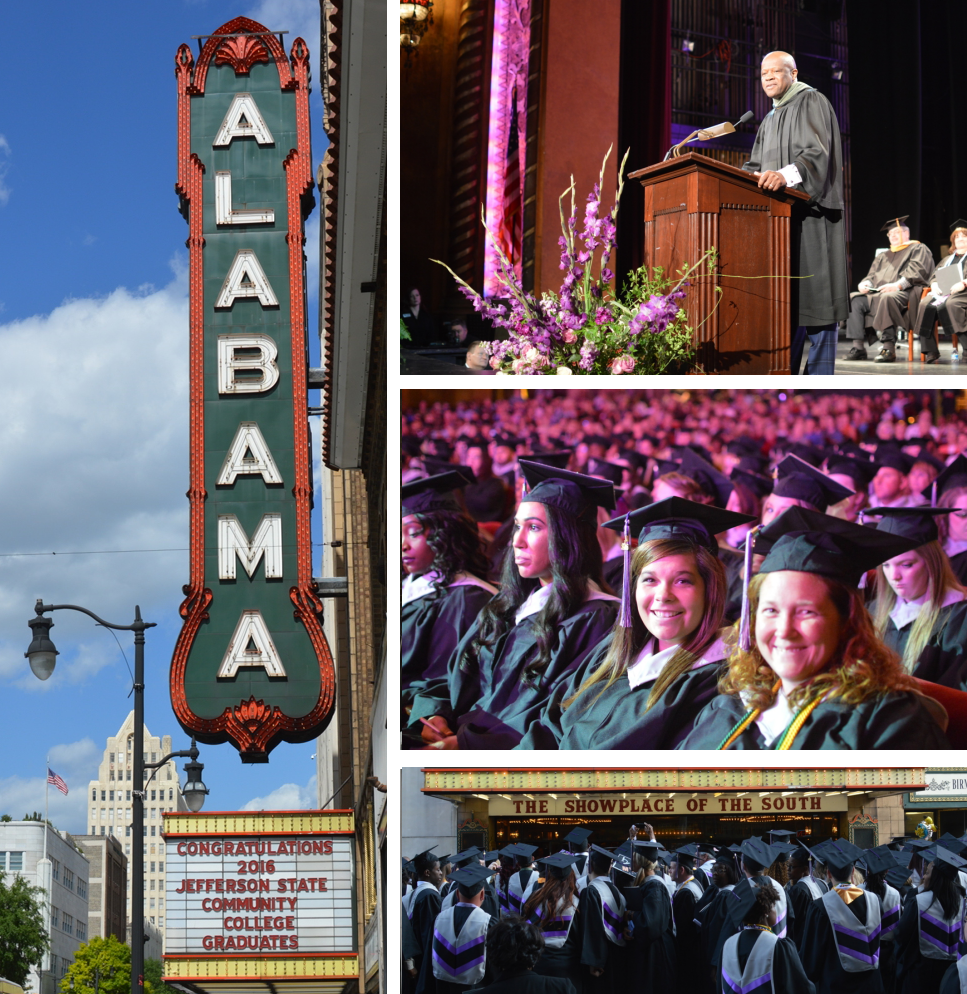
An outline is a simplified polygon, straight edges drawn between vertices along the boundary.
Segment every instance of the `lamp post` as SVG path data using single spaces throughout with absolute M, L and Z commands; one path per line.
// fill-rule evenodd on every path
M 198 762 L 198 751 L 193 737 L 191 750 L 170 753 L 157 763 L 146 763 L 144 752 L 144 631 L 157 624 L 142 620 L 139 606 L 135 606 L 135 621 L 129 625 L 117 625 L 106 621 L 84 607 L 69 604 L 46 605 L 39 598 L 35 605 L 35 616 L 27 622 L 34 636 L 25 654 L 35 675 L 42 680 L 48 679 L 54 670 L 58 653 L 49 635 L 54 620 L 44 616 L 51 611 L 69 609 L 83 613 L 94 619 L 97 624 L 114 630 L 134 632 L 135 650 L 134 693 L 134 760 L 132 800 L 132 827 L 131 990 L 132 994 L 143 994 L 144 936 L 144 816 L 145 778 L 147 769 L 156 770 L 173 757 L 188 757 L 191 761 L 184 766 L 189 779 L 182 793 L 190 810 L 197 811 L 202 807 L 207 790 L 201 778 L 202 764 Z

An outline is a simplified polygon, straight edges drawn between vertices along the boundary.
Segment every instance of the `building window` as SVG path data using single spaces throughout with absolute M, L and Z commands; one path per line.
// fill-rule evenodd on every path
M 113 781 L 115 780 L 115 771 L 112 769 L 110 772 L 110 780 Z
M 23 871 L 23 851 L 12 851 L 8 853 L 8 869 L 12 871 Z
M 62 928 L 65 933 L 70 935 L 73 934 L 73 917 L 65 912 L 63 916 Z
M 57 882 L 60 878 L 60 865 L 58 861 L 54 859 L 51 859 L 52 873 L 52 879 Z
M 110 752 L 109 756 L 109 760 L 112 765 L 115 761 L 115 754 Z
M 152 837 L 156 837 L 156 826 L 152 825 L 151 827 L 151 831 L 150 833 Z
M 97 791 L 96 789 L 92 789 L 92 801 L 96 802 L 97 798 Z
M 172 774 L 170 766 L 167 770 L 167 772 L 166 779 L 170 781 L 172 778 Z M 169 793 L 170 795 L 170 790 Z
M 51 906 L 51 923 L 52 927 L 59 927 L 59 920 L 60 912 L 58 908 Z
M 100 814 L 101 820 L 105 820 L 106 818 L 106 809 L 102 807 L 100 810 Z
M 164 862 L 162 861 L 158 863 L 158 872 L 163 873 L 164 873 Z
M 130 856 L 131 852 L 131 848 L 130 844 L 125 844 L 125 854 Z M 130 826 L 125 834 L 130 835 Z
M 87 895 L 87 882 L 82 878 L 77 878 L 77 892 L 78 896 L 86 899 Z
M 126 792 L 126 801 L 130 802 L 131 800 L 131 791 L 129 790 L 127 791 Z
M 86 941 L 86 926 L 83 922 L 78 922 L 76 928 L 76 936 L 78 940 L 82 941 Z
M 129 781 L 131 780 L 131 770 L 127 768 L 126 775 L 126 780 Z
M 157 800 L 156 795 L 157 791 L 153 789 L 151 792 L 151 797 L 149 798 L 153 801 Z
M 155 862 L 151 862 L 150 865 L 150 872 L 152 873 L 156 872 L 156 866 Z
M 154 878 L 152 878 L 151 880 L 150 878 L 149 889 L 153 891 L 157 888 L 155 886 L 156 882 Z
M 149 903 L 150 910 L 155 910 L 155 904 L 156 906 L 155 898 L 151 897 Z
M 100 834 L 101 836 L 105 836 L 106 832 L 106 828 L 102 825 L 100 828 Z
M 106 800 L 106 790 L 102 790 L 101 793 L 101 800 L 102 802 Z
M 109 799 L 112 803 L 115 799 L 114 796 L 114 792 L 112 789 L 109 793 Z
M 151 762 L 156 762 L 157 760 L 157 753 L 152 751 L 151 756 Z
M 64 872 L 64 885 L 67 889 L 74 890 L 74 876 L 73 872 L 65 867 Z
M 126 837 L 130 837 L 131 833 L 131 826 L 129 825 L 125 827 L 125 835 Z M 127 847 L 129 853 L 130 848 L 131 847 Z

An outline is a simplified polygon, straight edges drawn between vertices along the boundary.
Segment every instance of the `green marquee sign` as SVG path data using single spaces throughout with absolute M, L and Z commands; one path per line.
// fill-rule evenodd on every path
M 287 58 L 279 37 L 250 19 L 239 17 L 222 26 L 206 41 L 196 63 L 187 44 L 179 47 L 175 62 L 178 91 L 178 182 L 176 187 L 189 228 L 190 288 L 190 579 L 180 611 L 184 622 L 171 661 L 171 695 L 175 712 L 184 729 L 205 742 L 233 741 L 244 762 L 264 762 L 278 741 L 304 741 L 318 735 L 330 721 L 334 700 L 334 670 L 321 623 L 322 605 L 312 578 L 310 516 L 312 501 L 310 440 L 307 417 L 307 356 L 305 298 L 304 222 L 313 205 L 308 106 L 308 50 L 302 38 L 296 39 Z

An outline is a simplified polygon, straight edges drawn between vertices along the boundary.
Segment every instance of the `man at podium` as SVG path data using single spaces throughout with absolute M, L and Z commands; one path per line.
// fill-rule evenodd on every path
M 742 167 L 758 177 L 758 187 L 775 191 L 787 186 L 805 191 L 811 199 L 793 213 L 794 227 L 792 242 L 792 277 L 792 291 L 794 328 L 790 356 L 791 372 L 798 375 L 807 336 L 811 344 L 805 374 L 833 374 L 839 321 L 847 319 L 849 303 L 844 222 L 844 189 L 839 125 L 833 107 L 823 94 L 797 79 L 798 73 L 794 58 L 786 52 L 767 53 L 761 64 L 761 85 L 774 104 L 760 125 L 750 158 Z

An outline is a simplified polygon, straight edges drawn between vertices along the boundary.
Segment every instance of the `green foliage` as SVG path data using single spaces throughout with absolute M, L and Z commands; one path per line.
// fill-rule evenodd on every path
M 0 818 L 0 822 L 6 823 L 12 821 L 12 817 L 8 814 L 3 814 Z
M 131 987 L 130 948 L 112 935 L 106 939 L 95 936 L 77 949 L 74 961 L 60 984 L 60 994 L 70 994 L 72 979 L 74 986 L 74 994 L 95 994 L 95 989 L 100 994 L 127 994 Z
M 42 889 L 30 886 L 23 877 L 14 876 L 8 886 L 4 879 L 4 873 L 0 871 L 0 975 L 13 982 L 23 986 L 26 982 L 31 966 L 39 964 L 49 944 L 48 936 L 44 926 L 43 907 L 44 893 Z
M 45 820 L 42 814 L 36 811 L 32 813 L 25 813 L 25 814 L 22 820 L 25 821 L 43 822 Z
M 405 323 L 401 317 L 400 322 L 400 340 L 411 341 L 412 337 L 407 328 Z
M 147 994 L 182 994 L 179 990 L 165 983 L 162 978 L 162 965 L 160 961 L 155 959 L 145 959 L 144 972 L 145 987 Z

